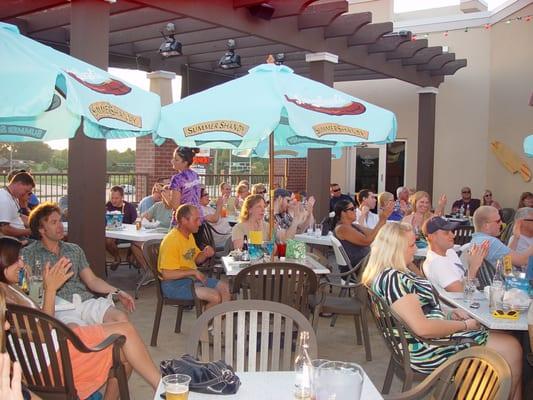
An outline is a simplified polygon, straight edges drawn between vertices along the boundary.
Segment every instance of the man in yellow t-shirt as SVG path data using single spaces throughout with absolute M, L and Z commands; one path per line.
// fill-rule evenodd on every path
M 176 220 L 178 225 L 167 234 L 161 243 L 158 262 L 158 269 L 162 277 L 161 287 L 165 297 L 175 299 L 192 299 L 190 279 L 195 280 L 195 293 L 198 298 L 207 302 L 206 309 L 224 301 L 230 300 L 229 288 L 226 283 L 213 278 L 206 278 L 204 274 L 197 270 L 197 266 L 215 254 L 214 249 L 207 245 L 201 252 L 195 242 L 193 234 L 198 232 L 201 222 L 199 210 L 193 205 L 184 203 L 176 211 Z

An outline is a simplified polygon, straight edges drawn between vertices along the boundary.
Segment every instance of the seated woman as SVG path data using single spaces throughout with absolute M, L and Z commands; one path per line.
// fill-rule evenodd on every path
M 381 192 L 378 196 L 378 209 L 383 209 L 390 206 L 392 203 L 393 210 L 388 217 L 388 221 L 402 221 L 403 215 L 400 210 L 396 210 L 394 196 L 391 192 Z
M 228 238 L 231 234 L 231 227 L 228 222 L 226 217 L 222 217 L 222 209 L 226 199 L 222 196 L 217 199 L 215 204 L 216 208 L 209 206 L 210 198 L 209 194 L 205 188 L 201 189 L 200 205 L 204 216 L 204 220 L 208 222 L 214 230 L 213 237 L 216 248 L 223 248 Z
M 97 325 L 81 326 L 69 326 L 88 347 L 93 347 L 111 335 L 118 334 L 126 336 L 126 341 L 120 352 L 128 375 L 134 370 L 156 391 L 161 376 L 136 329 L 128 322 L 118 322 Z M 118 385 L 115 379 L 108 380 L 109 371 L 112 365 L 112 347 L 97 353 L 82 353 L 70 347 L 70 355 L 73 368 L 74 382 L 80 398 L 85 399 L 98 390 L 108 381 L 105 399 L 118 399 Z M 7 301 L 30 307 L 36 307 L 32 301 L 16 288 L 19 272 L 25 266 L 19 255 L 21 245 L 19 241 L 4 236 L 0 241 L 0 284 L 6 293 Z M 54 317 L 56 292 L 72 275 L 70 260 L 63 257 L 54 266 L 46 265 L 43 270 L 43 311 Z
M 224 198 L 225 200 L 224 206 L 228 214 L 233 214 L 237 211 L 236 207 L 237 199 L 231 195 L 232 193 L 232 188 L 230 184 L 226 182 L 222 182 L 219 186 L 219 196 Z
M 503 208 L 502 207 L 493 197 L 492 191 L 487 189 L 484 193 L 482 201 L 482 205 L 486 205 L 494 207 L 499 211 Z
M 235 208 L 238 210 L 240 210 L 245 200 L 250 194 L 250 190 L 249 186 L 245 181 L 241 181 L 238 185 L 236 191 L 237 195 L 236 199 Z
M 514 399 L 520 399 L 521 387 L 522 349 L 519 342 L 511 335 L 499 332 L 480 330 L 480 325 L 475 319 L 469 318 L 468 314 L 461 310 L 453 310 L 446 315 L 442 310 L 431 283 L 427 280 L 409 271 L 407 265 L 411 263 L 416 249 L 414 232 L 410 225 L 403 223 L 386 224 L 377 235 L 371 247 L 371 254 L 362 278 L 363 284 L 370 288 L 390 306 L 416 335 L 425 338 L 439 338 L 451 336 L 453 338 L 468 338 L 480 345 L 487 345 L 500 353 L 507 361 L 511 369 L 514 394 Z M 457 352 L 469 347 L 470 343 L 438 346 L 407 336 L 412 368 L 416 371 L 428 374 Z
M 269 224 L 264 221 L 266 203 L 262 195 L 251 195 L 247 197 L 243 204 L 239 218 L 239 223 L 234 226 L 232 230 L 232 237 L 233 247 L 236 249 L 242 249 L 244 236 L 246 235 L 249 241 L 251 240 L 250 236 L 251 232 L 257 232 L 254 235 L 261 238 L 261 242 L 269 237 Z
M 334 211 L 335 215 L 333 219 L 332 224 L 334 235 L 338 238 L 350 259 L 351 266 L 341 267 L 341 272 L 343 273 L 356 266 L 370 251 L 369 246 L 373 241 L 377 233 L 386 222 L 393 208 L 393 203 L 389 203 L 386 208 L 379 211 L 379 220 L 376 226 L 372 229 L 367 228 L 354 224 L 356 221 L 356 214 L 355 207 L 351 201 L 347 200 L 340 200 L 335 205 Z
M 434 213 L 431 212 L 431 202 L 430 195 L 424 191 L 418 191 L 409 198 L 413 212 L 402 219 L 402 222 L 409 223 L 413 228 L 416 235 L 420 232 L 425 221 L 434 216 L 442 216 L 446 203 L 446 196 L 442 195 L 439 200 L 438 206 Z

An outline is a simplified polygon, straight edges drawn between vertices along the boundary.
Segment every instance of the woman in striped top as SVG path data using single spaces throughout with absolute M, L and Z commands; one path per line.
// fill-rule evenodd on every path
M 383 299 L 403 320 L 416 335 L 425 338 L 468 338 L 480 345 L 487 345 L 500 353 L 508 362 L 512 372 L 514 399 L 521 399 L 522 350 L 521 345 L 513 336 L 500 332 L 482 330 L 478 321 L 469 317 L 467 313 L 461 310 L 451 310 L 447 315 L 443 312 L 430 282 L 410 271 L 406 266 L 412 262 L 416 249 L 415 235 L 411 226 L 404 223 L 387 224 L 380 230 L 371 246 L 371 256 L 362 277 L 363 283 Z M 461 350 L 468 348 L 470 344 L 434 346 L 411 336 L 406 333 L 411 359 L 411 367 L 418 372 L 429 374 L 451 356 Z

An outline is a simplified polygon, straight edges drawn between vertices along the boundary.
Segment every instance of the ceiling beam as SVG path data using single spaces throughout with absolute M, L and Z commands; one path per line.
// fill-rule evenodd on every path
M 420 39 L 422 40 L 417 40 L 400 44 L 398 48 L 394 51 L 387 54 L 387 60 L 391 60 L 407 58 L 413 57 L 417 52 L 424 48 L 428 47 L 428 39 Z
M 361 13 L 357 13 L 341 15 L 330 23 L 325 30 L 325 38 L 330 38 L 346 36 L 350 36 L 352 35 L 363 26 L 371 23 L 372 19 L 372 14 L 369 12 L 365 12 Z
M 455 53 L 442 53 L 444 54 L 438 55 L 428 62 L 428 63 L 420 65 L 417 68 L 418 70 L 433 71 L 441 69 L 445 65 L 450 62 L 455 61 Z
M 383 36 L 393 31 L 393 22 L 386 22 L 382 23 L 368 24 L 363 26 L 351 36 L 348 39 L 348 46 L 352 46 L 367 45 L 372 44 L 376 42 Z
M 421 86 L 438 86 L 443 79 L 439 77 L 433 77 L 425 71 L 416 71 L 416 68 L 406 68 L 396 63 L 388 63 L 383 53 L 371 54 L 366 53 L 366 48 L 357 51 L 357 46 L 349 48 L 345 42 L 328 40 L 324 39 L 324 29 L 311 29 L 304 32 L 298 31 L 294 17 L 274 19 L 267 21 L 250 16 L 247 10 L 242 8 L 238 9 L 233 9 L 233 3 L 228 0 L 211 1 L 208 7 L 198 7 L 197 0 L 182 0 L 178 2 L 170 0 L 134 0 L 134 2 L 147 5 L 214 24 L 223 25 L 231 29 L 267 39 L 293 47 L 311 52 L 317 52 L 328 51 L 339 56 L 342 61 L 348 63 L 372 70 L 379 73 Z M 385 30 L 392 31 L 392 23 L 388 23 L 391 27 Z
M 327 26 L 338 17 L 348 11 L 348 3 L 344 0 L 336 1 L 328 3 L 321 3 L 308 6 L 302 13 L 298 15 L 298 29 L 301 30 L 312 28 L 323 27 Z
M 432 71 L 431 74 L 432 75 L 436 76 L 451 75 L 455 74 L 456 71 L 467 66 L 467 60 L 465 59 L 459 59 L 446 64 L 441 69 L 436 71 Z
M 432 46 L 434 47 L 429 47 L 422 49 L 416 53 L 413 57 L 407 59 L 403 59 L 401 63 L 405 66 L 412 65 L 418 65 L 428 63 L 432 59 L 437 56 L 442 54 L 442 46 Z
M 367 47 L 368 53 L 391 52 L 398 48 L 400 44 L 411 41 L 411 32 L 407 31 L 399 33 L 395 33 L 381 37 L 377 42 Z
M 6 20 L 14 18 L 18 18 L 41 11 L 51 9 L 58 6 L 71 4 L 68 0 L 47 0 L 33 1 L 7 0 L 3 0 L 1 9 L 0 10 L 0 20 Z

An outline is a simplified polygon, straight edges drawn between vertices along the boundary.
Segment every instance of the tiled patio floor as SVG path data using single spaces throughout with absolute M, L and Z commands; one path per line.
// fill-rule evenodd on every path
M 370 333 L 373 361 L 369 362 L 365 361 L 364 348 L 356 344 L 353 318 L 339 317 L 335 327 L 329 327 L 330 318 L 321 318 L 318 331 L 319 358 L 335 360 L 353 361 L 361 365 L 380 392 L 382 386 L 389 358 L 389 353 L 373 321 L 370 321 Z M 174 334 L 174 326 L 176 315 L 176 308 L 169 306 L 164 306 L 162 315 L 157 347 L 148 347 L 150 353 L 157 366 L 162 359 L 179 356 L 184 352 L 186 340 L 195 318 L 195 312 L 185 312 L 183 321 L 181 334 Z M 155 285 L 151 285 L 142 289 L 136 304 L 137 309 L 130 317 L 144 341 L 148 346 L 152 330 L 156 301 Z M 136 272 L 125 267 L 120 267 L 118 271 L 110 272 L 109 282 L 133 293 L 134 282 L 138 276 Z M 153 398 L 149 387 L 140 377 L 134 374 L 131 378 L 129 385 L 132 399 L 139 400 L 149 400 Z M 399 390 L 400 386 L 395 378 L 391 392 Z

